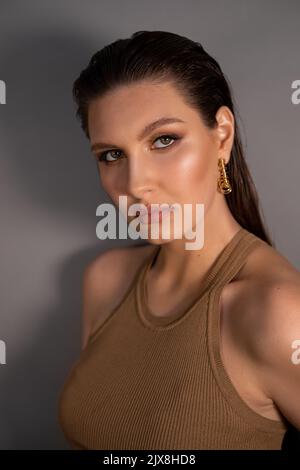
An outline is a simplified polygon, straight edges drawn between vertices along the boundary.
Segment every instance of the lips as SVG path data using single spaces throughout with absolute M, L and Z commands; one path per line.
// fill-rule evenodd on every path
M 161 221 L 163 216 L 168 213 L 172 210 L 172 205 L 160 208 L 155 205 L 151 204 L 153 205 L 147 205 L 145 209 L 145 207 L 140 207 L 138 219 L 143 223 L 150 223 L 156 221 Z

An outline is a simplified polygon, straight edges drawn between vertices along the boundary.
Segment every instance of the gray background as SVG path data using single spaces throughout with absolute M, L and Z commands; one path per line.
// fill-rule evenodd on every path
M 6 1 L 0 0 L 0 78 L 7 84 L 7 104 L 0 105 L 1 209 L 1 284 L 0 338 L 7 343 L 7 364 L 0 366 L 0 448 L 5 449 L 68 449 L 57 421 L 57 397 L 69 368 L 80 352 L 81 338 L 80 284 L 83 267 L 96 255 L 111 246 L 128 244 L 128 241 L 103 242 L 97 239 L 95 229 L 98 219 L 94 213 L 99 203 L 109 200 L 101 189 L 95 163 L 92 159 L 87 141 L 75 119 L 75 108 L 71 96 L 72 82 L 96 50 L 119 38 L 127 37 L 138 29 L 167 30 L 185 35 L 201 43 L 218 61 L 231 82 L 242 123 L 243 138 L 246 145 L 246 157 L 259 193 L 265 218 L 278 250 L 300 269 L 299 235 L 300 229 L 298 184 L 300 171 L 299 140 L 300 106 L 291 104 L 291 83 L 300 77 L 299 55 L 300 33 L 300 1 L 282 1 L 151 1 Z

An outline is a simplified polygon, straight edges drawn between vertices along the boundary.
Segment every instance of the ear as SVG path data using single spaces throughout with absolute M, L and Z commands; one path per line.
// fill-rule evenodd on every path
M 232 148 L 234 139 L 234 123 L 235 123 L 233 114 L 227 106 L 221 106 L 218 110 L 215 117 L 216 117 L 217 125 L 214 131 L 216 139 L 218 150 L 218 158 L 224 158 L 226 165 L 230 158 Z

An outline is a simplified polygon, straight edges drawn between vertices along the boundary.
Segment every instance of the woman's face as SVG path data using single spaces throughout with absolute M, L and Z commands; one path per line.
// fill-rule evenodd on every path
M 204 203 L 204 222 L 215 204 L 214 217 L 218 217 L 217 201 L 225 197 L 217 191 L 217 183 L 219 175 L 218 158 L 222 157 L 228 162 L 233 140 L 233 116 L 227 107 L 220 107 L 216 116 L 218 124 L 214 129 L 207 129 L 197 111 L 186 104 L 181 96 L 171 82 L 160 84 L 145 81 L 137 84 L 122 86 L 91 102 L 88 114 L 88 123 L 91 147 L 97 160 L 101 182 L 104 189 L 115 204 L 119 207 L 119 196 L 127 196 L 127 207 L 134 203 L 147 204 L 177 203 L 183 208 L 183 204 L 191 204 L 194 218 L 196 203 Z M 150 124 L 163 119 L 171 121 L 146 128 Z M 135 217 L 128 217 L 129 222 Z M 163 242 L 160 236 L 158 242 Z

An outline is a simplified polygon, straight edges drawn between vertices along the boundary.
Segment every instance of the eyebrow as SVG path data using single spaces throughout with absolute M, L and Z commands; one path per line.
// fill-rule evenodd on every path
M 145 138 L 148 134 L 157 128 L 167 124 L 175 123 L 177 122 L 186 123 L 182 119 L 173 117 L 163 117 L 146 125 L 139 134 L 137 138 L 138 138 L 138 142 Z M 98 143 L 94 143 L 91 147 L 91 151 L 94 151 L 98 149 L 105 148 L 115 147 L 115 145 L 113 144 L 101 142 L 96 142 Z

